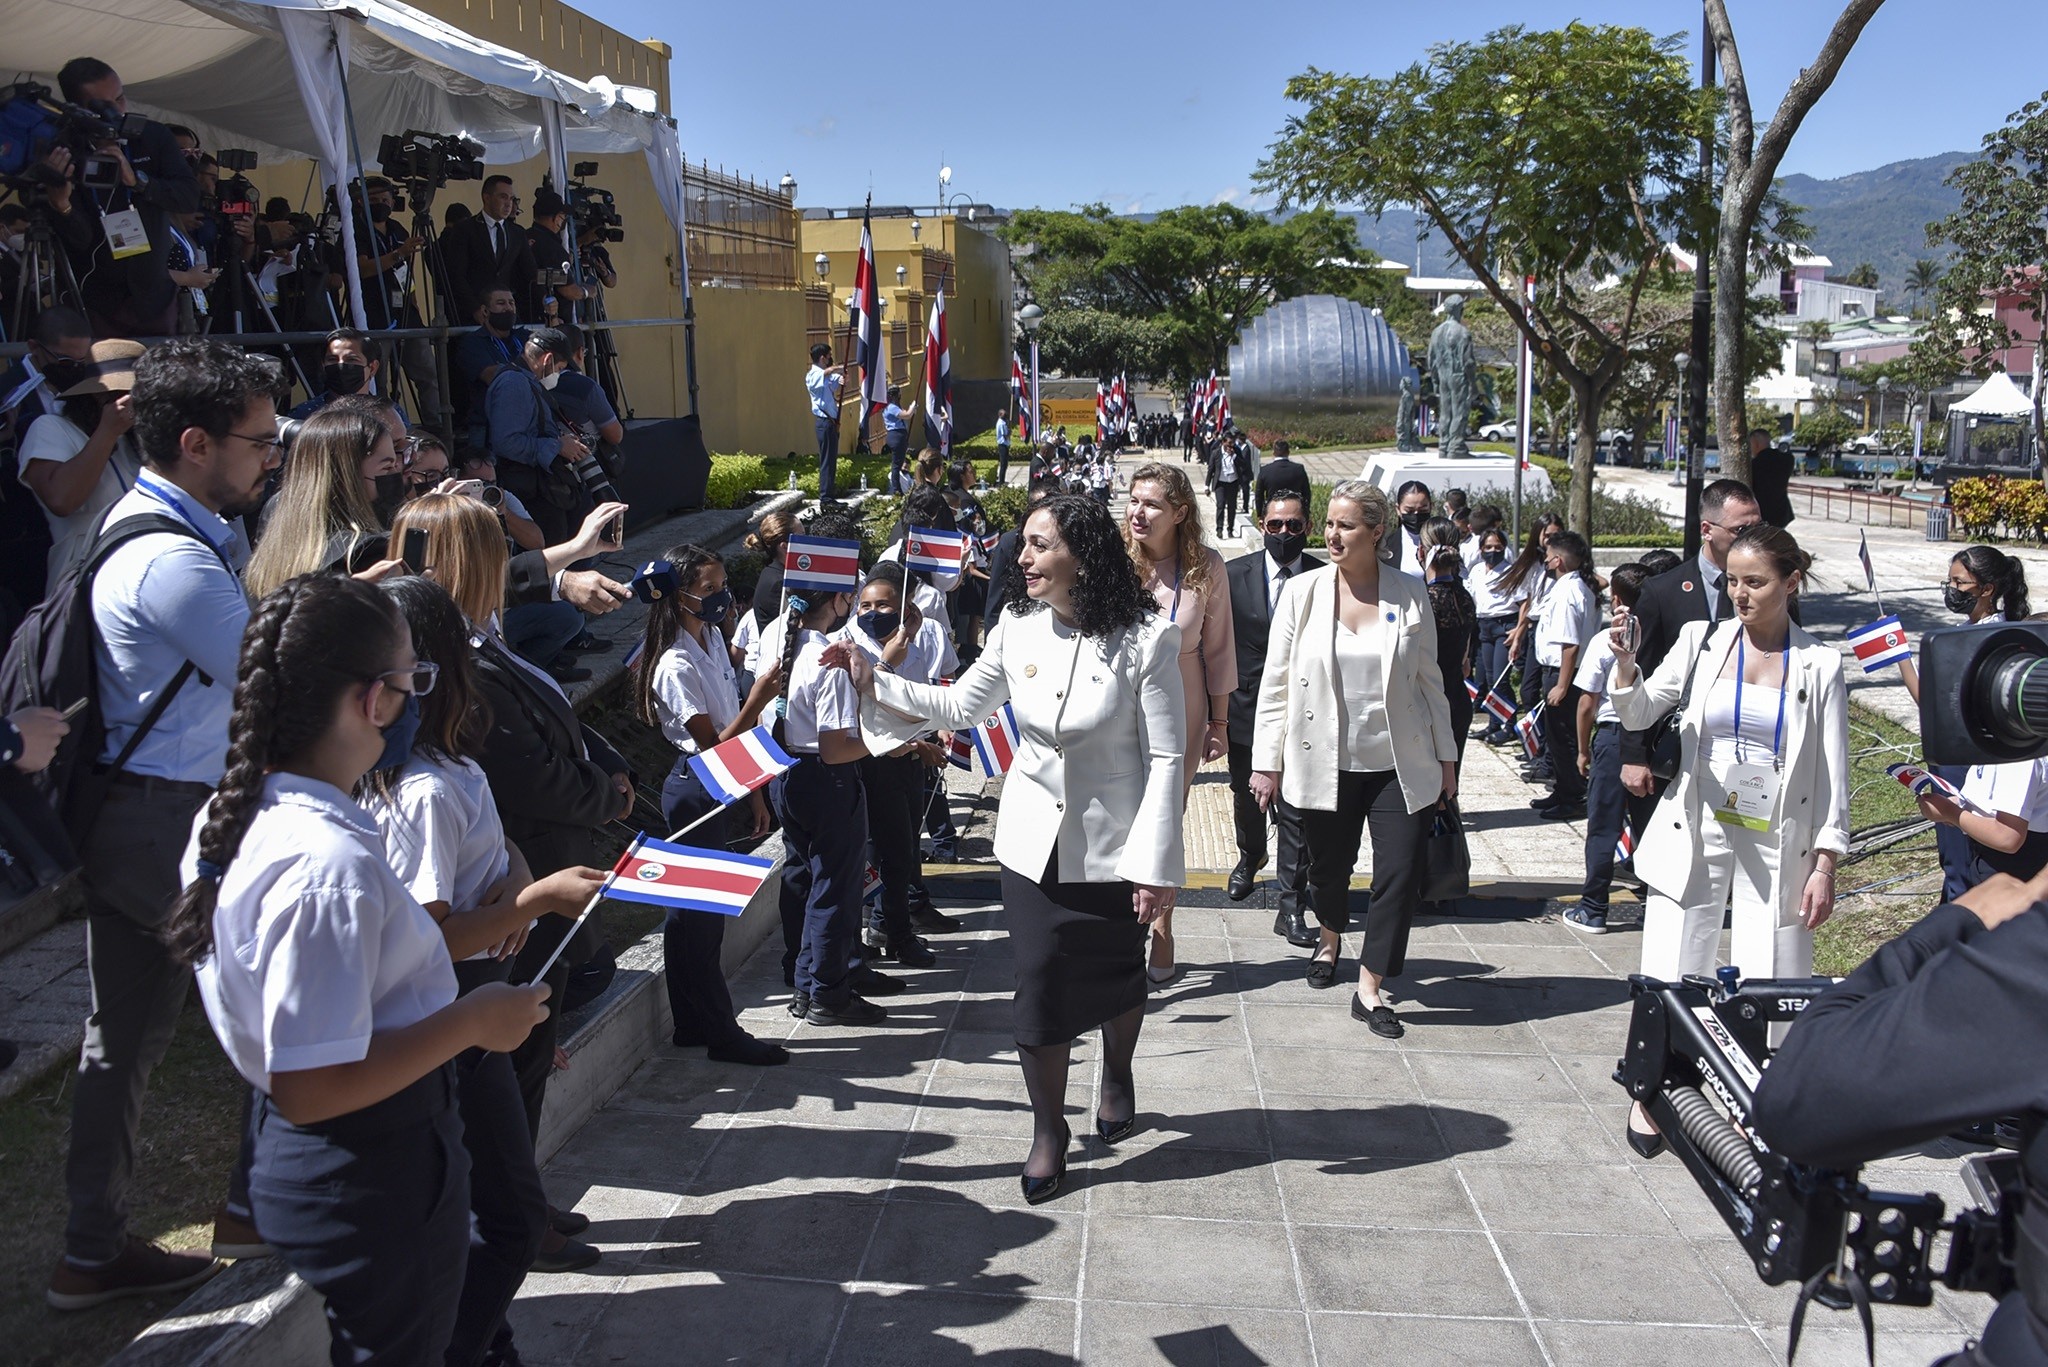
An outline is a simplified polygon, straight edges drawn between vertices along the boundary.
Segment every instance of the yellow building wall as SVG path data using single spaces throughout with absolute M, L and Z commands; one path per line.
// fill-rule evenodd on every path
M 801 290 L 699 288 L 696 292 L 697 354 L 701 413 L 706 444 L 713 452 L 746 452 L 767 456 L 814 451 L 815 439 L 802 377 L 809 365 L 805 340 L 805 298 Z
M 951 214 L 939 218 L 919 220 L 919 237 L 913 241 L 909 218 L 879 218 L 871 221 L 877 268 L 886 295 L 892 296 L 889 319 L 904 317 L 894 280 L 897 265 L 906 268 L 906 292 L 919 293 L 927 274 L 926 252 L 948 252 L 947 311 L 951 373 L 955 381 L 1008 380 L 1012 290 L 1008 248 L 999 238 Z M 799 258 L 807 265 L 822 251 L 829 259 L 828 285 L 835 300 L 843 300 L 852 288 L 857 267 L 861 222 L 859 218 L 803 219 Z

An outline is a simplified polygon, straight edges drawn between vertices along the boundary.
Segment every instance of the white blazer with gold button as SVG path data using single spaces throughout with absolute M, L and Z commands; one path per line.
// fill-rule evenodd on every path
M 1163 616 L 1149 614 L 1132 627 L 1105 637 L 1088 637 L 1060 625 L 1050 609 L 1021 614 L 1002 612 L 976 661 L 949 687 L 922 685 L 881 672 L 861 711 L 863 740 L 880 754 L 934 726 L 957 730 L 978 726 L 1008 701 L 1023 741 L 1004 783 L 993 850 L 1000 864 L 1034 881 L 1040 877 L 1056 844 L 1062 881 L 1117 881 L 1177 887 L 1186 877 L 1181 820 L 1185 700 L 1178 662 L 1180 630 Z
M 1252 749 L 1253 769 L 1281 773 L 1281 796 L 1295 808 L 1335 811 L 1342 763 L 1341 684 L 1336 675 L 1337 567 L 1328 564 L 1289 579 L 1277 602 L 1257 704 Z M 1442 762 L 1456 761 L 1458 752 L 1438 659 L 1435 617 L 1422 581 L 1383 565 L 1380 576 L 1381 611 L 1388 615 L 1393 647 L 1381 655 L 1383 693 L 1398 781 L 1411 814 L 1435 805 L 1443 790 Z

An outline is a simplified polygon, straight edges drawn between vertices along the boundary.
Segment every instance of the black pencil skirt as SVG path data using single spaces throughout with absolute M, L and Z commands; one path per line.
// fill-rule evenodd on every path
M 1005 917 L 1016 960 L 1016 988 L 1013 1003 L 1014 1037 L 1019 1044 L 1034 1046 L 1062 1044 L 1145 1003 L 1144 959 L 1146 930 L 1136 919 L 1132 884 L 1126 881 L 1067 883 L 1059 880 L 1057 847 L 1037 881 L 1006 866 L 1002 870 Z

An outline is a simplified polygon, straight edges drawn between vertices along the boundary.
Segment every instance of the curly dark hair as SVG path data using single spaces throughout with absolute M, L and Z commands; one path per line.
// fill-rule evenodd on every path
M 1058 494 L 1032 509 L 1030 518 L 1043 513 L 1053 517 L 1060 537 L 1077 561 L 1077 578 L 1071 595 L 1073 624 L 1086 636 L 1104 636 L 1129 628 L 1159 609 L 1144 586 L 1123 543 L 1121 528 L 1110 514 L 1092 495 Z M 1045 604 L 1031 598 L 1026 591 L 1021 563 L 1013 559 L 1005 579 L 1004 610 L 1020 616 L 1041 610 Z

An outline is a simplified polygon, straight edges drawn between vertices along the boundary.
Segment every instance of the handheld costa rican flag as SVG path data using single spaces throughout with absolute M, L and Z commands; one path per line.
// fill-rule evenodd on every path
M 792 767 L 795 761 L 774 742 L 768 726 L 762 725 L 687 759 L 691 770 L 708 791 L 723 805 L 729 805 L 765 785 L 773 778 Z
M 973 730 L 973 744 L 987 775 L 992 777 L 1007 773 L 1021 747 L 1021 736 L 1012 706 L 1006 702 L 998 711 L 987 718 Z
M 1911 657 L 1911 648 L 1906 634 L 1897 615 L 1889 615 L 1849 633 L 1847 639 L 1865 673 L 1871 673 Z
M 951 766 L 966 771 L 971 771 L 973 766 L 974 746 L 972 736 L 965 730 L 953 732 L 947 760 Z
M 1034 438 L 1032 415 L 1028 411 L 1028 387 L 1025 368 L 1021 359 L 1013 353 L 1010 381 L 1011 410 L 1015 415 L 1015 437 L 1019 442 L 1028 443 Z
M 1632 832 L 1624 826 L 1621 832 L 1616 846 L 1615 855 L 1617 861 L 1624 862 L 1631 860 L 1635 846 Z
M 883 886 L 882 875 L 873 863 L 866 864 L 863 886 L 862 899 L 864 903 L 876 901 L 880 896 Z
M 784 587 L 791 592 L 851 592 L 858 587 L 860 546 L 857 541 L 833 539 L 796 534 L 790 536 L 786 545 Z
M 1542 752 L 1543 726 L 1542 715 L 1545 709 L 1540 704 L 1535 710 L 1515 722 L 1515 728 L 1522 741 L 1525 752 L 1531 760 L 1539 758 Z
M 857 343 L 857 360 L 862 372 L 861 396 L 865 402 L 861 410 L 861 432 L 865 438 L 868 420 L 887 404 L 887 356 L 869 210 L 864 209 L 854 287 Z
M 1920 766 L 1904 763 L 1895 763 L 1887 766 L 1887 773 L 1917 796 L 1936 795 L 1947 798 L 1966 811 L 1980 812 L 1984 809 L 1977 803 L 1968 798 L 1952 783 Z
M 951 379 L 945 293 L 943 282 L 936 293 L 928 323 L 925 359 L 925 395 L 928 426 L 937 426 L 939 451 L 944 455 L 950 451 L 951 418 Z
M 1513 723 L 1516 713 L 1516 702 L 1511 696 L 1502 691 L 1502 685 L 1497 682 L 1487 693 L 1482 705 L 1485 710 L 1504 724 Z
M 1001 533 L 991 533 L 978 538 L 980 547 L 984 556 L 993 556 L 1001 538 Z
M 611 898 L 734 916 L 741 914 L 754 894 L 774 871 L 773 861 L 673 844 L 643 836 L 625 852 L 612 871 L 606 895 Z
M 1867 532 L 1859 530 L 1859 546 L 1858 557 L 1866 576 L 1867 585 L 1875 595 L 1874 567 L 1867 543 Z
M 1476 704 L 1482 696 L 1480 688 L 1476 681 L 1468 677 L 1463 681 L 1470 700 Z
M 966 534 L 926 528 L 911 527 L 906 530 L 904 545 L 904 562 L 907 568 L 943 573 L 954 573 L 960 569 L 966 554 Z

